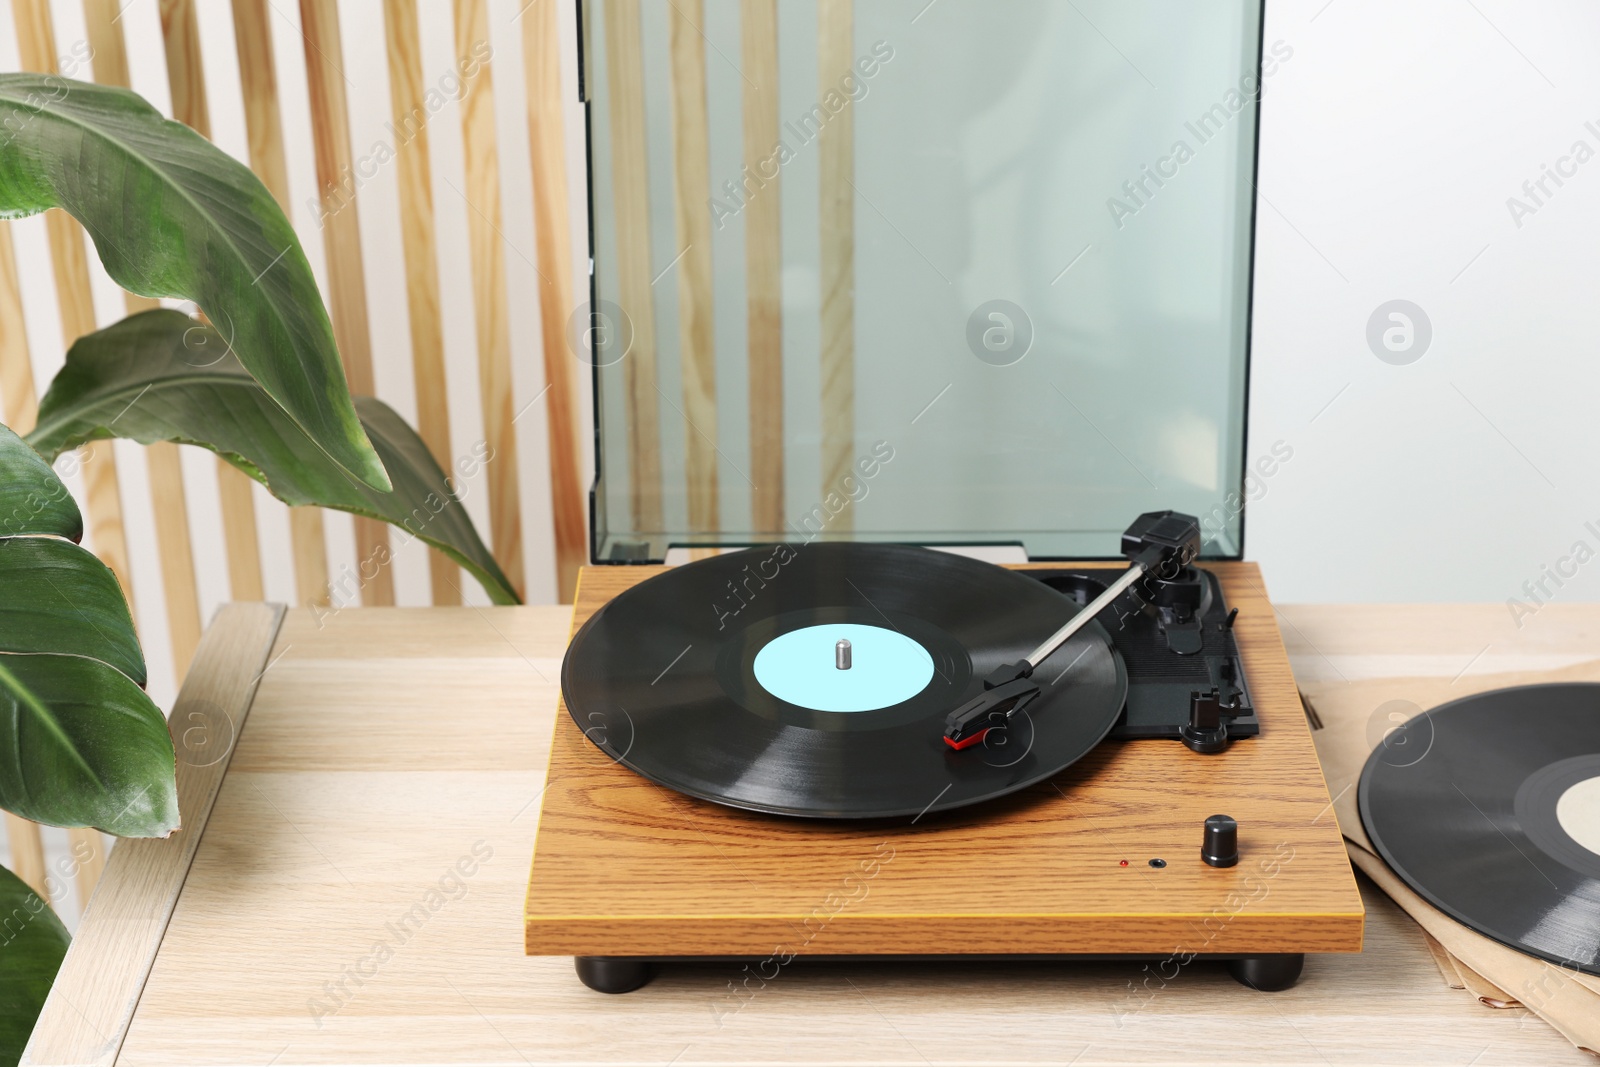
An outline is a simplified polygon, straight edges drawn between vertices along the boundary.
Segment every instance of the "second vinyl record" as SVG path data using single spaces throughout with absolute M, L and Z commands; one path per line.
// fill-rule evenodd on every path
M 1434 906 L 1491 938 L 1567 968 L 1600 975 L 1600 684 L 1566 683 L 1515 687 L 1462 698 L 1411 719 L 1404 727 L 1403 743 L 1385 742 L 1372 753 L 1363 771 L 1358 794 L 1363 825 L 1383 860 Z
M 1078 604 L 1031 578 L 956 555 L 906 546 L 841 543 L 760 548 L 706 559 L 664 572 L 620 594 L 596 613 L 574 638 L 563 666 L 562 689 L 570 714 L 591 742 L 633 771 L 682 793 L 740 808 L 787 815 L 829 818 L 912 817 L 991 799 L 1041 781 L 1080 759 L 1106 736 L 1123 709 L 1127 671 L 1099 623 L 1092 623 L 1046 660 L 1034 674 L 1045 693 L 1009 724 L 969 750 L 954 752 L 943 741 L 945 715 L 981 691 L 981 677 L 1003 663 L 1017 661 L 1079 610 Z

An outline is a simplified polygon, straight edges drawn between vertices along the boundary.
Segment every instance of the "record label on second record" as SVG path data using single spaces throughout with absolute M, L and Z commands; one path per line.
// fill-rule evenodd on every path
M 1560 797 L 1556 806 L 1556 819 L 1561 828 L 1577 843 L 1589 851 L 1600 855 L 1600 777 L 1592 777 L 1580 781 L 1567 788 Z

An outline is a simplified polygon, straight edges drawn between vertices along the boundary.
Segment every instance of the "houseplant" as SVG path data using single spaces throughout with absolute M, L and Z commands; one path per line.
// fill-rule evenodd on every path
M 166 836 L 179 827 L 173 744 L 161 711 L 144 693 L 144 663 L 123 593 L 108 568 L 81 546 L 82 516 L 49 462 L 83 441 L 116 436 L 194 444 L 213 450 L 289 504 L 327 506 L 392 522 L 452 557 L 476 576 L 496 603 L 518 600 L 418 434 L 381 401 L 349 394 L 325 307 L 294 231 L 270 194 L 247 168 L 130 92 L 46 75 L 0 74 L 0 219 L 62 208 L 85 226 L 110 277 L 136 294 L 194 301 L 205 320 L 167 309 L 143 312 L 77 340 L 41 402 L 38 423 L 26 439 L 0 428 L 0 808 L 56 826 L 91 826 L 119 836 Z M 47 906 L 12 874 L 0 868 L 0 1064 L 17 1061 L 66 945 L 66 933 Z

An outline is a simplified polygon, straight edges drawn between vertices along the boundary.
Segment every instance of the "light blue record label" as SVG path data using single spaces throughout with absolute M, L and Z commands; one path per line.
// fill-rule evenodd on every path
M 932 657 L 921 644 L 894 630 L 876 626 L 840 623 L 806 627 L 785 633 L 769 642 L 756 655 L 753 668 L 757 682 L 774 697 L 803 708 L 833 712 L 863 712 L 891 706 L 914 697 L 931 682 L 935 669 Z M 849 640 L 851 649 L 849 670 L 836 667 L 836 650 L 839 640 Z

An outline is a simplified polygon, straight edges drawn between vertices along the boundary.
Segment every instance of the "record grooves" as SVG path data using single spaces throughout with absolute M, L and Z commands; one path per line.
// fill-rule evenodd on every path
M 965 752 L 952 752 L 941 738 L 950 710 L 981 692 L 983 676 L 1017 658 L 1081 610 L 1073 600 L 1035 579 L 956 555 L 902 545 L 825 543 L 747 550 L 678 567 L 622 593 L 597 612 L 575 635 L 561 675 L 568 711 L 589 740 L 626 767 L 673 790 L 734 807 L 789 816 L 854 819 L 921 815 L 982 802 L 1041 782 L 1081 758 L 1107 735 L 1123 710 L 1128 671 L 1099 622 L 1089 624 L 1041 664 L 1036 675 L 1044 694 L 1006 727 Z M 868 690 L 881 682 L 891 693 L 905 678 L 873 678 L 884 652 L 863 647 L 847 675 L 829 657 L 807 660 L 807 630 L 828 638 L 845 632 L 881 634 L 883 647 L 910 641 L 932 669 L 923 688 L 889 704 L 848 711 L 818 710 L 796 697 L 821 687 Z M 786 636 L 783 656 L 802 656 L 777 694 L 758 681 L 755 658 Z

